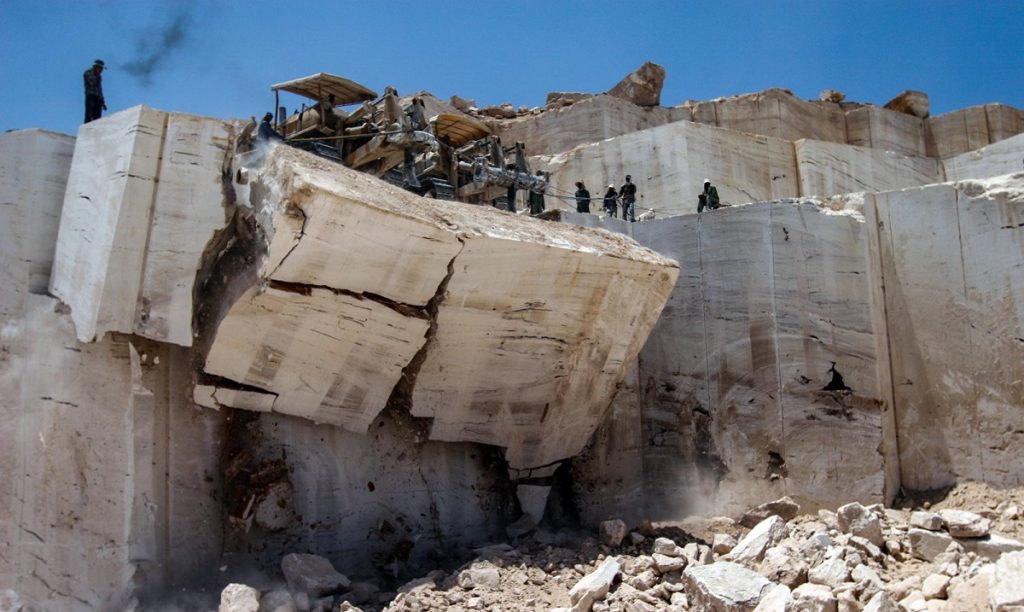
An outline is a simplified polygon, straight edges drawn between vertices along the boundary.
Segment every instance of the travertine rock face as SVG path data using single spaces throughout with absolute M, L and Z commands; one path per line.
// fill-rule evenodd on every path
M 970 152 L 946 159 L 942 161 L 947 181 L 959 181 L 969 179 L 984 179 L 1009 174 L 1024 172 L 1024 133 Z
M 842 143 L 847 142 L 844 111 L 837 106 L 817 104 L 797 98 L 788 90 L 774 88 L 761 92 L 700 102 L 689 102 L 677 108 L 686 110 L 690 115 L 686 119 L 732 130 L 792 140 L 807 138 Z
M 662 66 L 648 61 L 627 76 L 608 92 L 609 95 L 630 101 L 641 107 L 651 107 L 660 105 L 660 95 L 666 73 Z
M 929 100 L 928 95 L 924 92 L 913 90 L 906 90 L 886 103 L 884 107 L 888 109 L 926 119 L 929 115 Z
M 891 151 L 810 140 L 800 140 L 795 143 L 796 159 L 799 170 L 800 194 L 806 196 L 826 196 L 865 191 L 886 191 L 942 182 L 944 178 L 943 165 L 939 160 L 917 155 L 910 155 Z
M 928 118 L 927 125 L 929 134 L 927 154 L 934 157 L 945 158 L 966 153 L 1024 132 L 1024 110 L 1000 104 L 987 104 L 953 111 Z
M 70 307 L 78 339 L 88 342 L 111 330 L 130 333 L 183 346 L 192 345 L 193 285 L 207 244 L 226 221 L 222 173 L 231 144 L 232 128 L 227 122 L 138 106 L 81 127 L 67 185 L 54 263 L 51 291 Z
M 432 439 L 481 442 L 505 447 L 510 465 L 521 468 L 544 465 L 578 452 L 602 419 L 629 360 L 635 356 L 658 315 L 678 272 L 675 263 L 618 236 L 510 216 L 488 209 L 421 199 L 362 175 L 290 149 L 277 148 L 252 188 L 254 209 L 271 236 L 260 275 L 267 287 L 254 287 L 241 296 L 218 327 L 205 367 L 207 372 L 277 396 L 271 409 L 362 432 L 384 407 L 404 370 L 412 389 L 412 414 L 432 417 Z

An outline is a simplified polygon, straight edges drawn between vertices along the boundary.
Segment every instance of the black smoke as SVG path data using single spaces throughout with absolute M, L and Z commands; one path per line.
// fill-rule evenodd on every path
M 183 9 L 171 15 L 166 21 L 135 34 L 135 57 L 120 65 L 123 70 L 135 77 L 144 85 L 149 85 L 153 76 L 167 64 L 174 52 L 184 46 L 188 39 L 189 29 L 193 21 L 191 13 Z

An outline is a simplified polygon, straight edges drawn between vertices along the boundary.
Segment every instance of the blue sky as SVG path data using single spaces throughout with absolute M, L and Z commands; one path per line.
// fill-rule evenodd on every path
M 804 98 L 816 98 L 822 88 L 840 89 L 852 100 L 881 104 L 906 88 L 929 92 L 933 114 L 990 101 L 1024 107 L 1024 1 L 902 2 L 891 0 L 604 2 L 483 1 L 441 2 L 394 0 L 387 2 L 241 2 L 0 0 L 0 131 L 36 126 L 74 134 L 83 116 L 82 73 L 97 56 L 108 63 L 103 82 L 110 112 L 142 103 L 158 108 L 222 117 L 260 115 L 274 105 L 269 84 L 321 71 L 347 76 L 379 90 L 391 83 L 402 93 L 425 89 L 444 99 L 454 93 L 487 104 L 542 105 L 549 90 L 602 92 L 648 59 L 667 68 L 662 105 L 784 86 Z M 177 22 L 182 37 L 163 53 L 154 53 L 170 25 Z M 129 67 L 143 65 L 153 59 L 149 79 Z

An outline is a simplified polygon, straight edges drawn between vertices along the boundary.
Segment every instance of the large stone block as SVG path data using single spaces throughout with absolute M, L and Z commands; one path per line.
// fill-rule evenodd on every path
M 850 111 L 846 114 L 847 144 L 886 150 L 909 155 L 927 156 L 924 119 L 910 115 L 873 106 L 865 106 Z
M 958 181 L 968 179 L 982 179 L 1015 173 L 1024 172 L 1024 134 L 1020 134 L 970 152 L 946 159 L 942 161 L 947 181 Z
M 226 224 L 223 174 L 232 136 L 232 125 L 219 120 L 159 111 L 141 105 L 81 126 L 67 186 L 50 287 L 54 294 L 71 307 L 78 339 L 91 342 L 109 331 L 120 331 L 185 346 L 192 345 L 193 286 L 206 247 L 216 231 Z
M 74 146 L 74 137 L 43 130 L 23 130 L 0 134 L 0 263 L 0 287 L 0 318 L 20 316 L 29 293 L 45 294 L 48 287 L 67 178 Z
M 942 182 L 944 178 L 943 165 L 935 159 L 883 150 L 811 140 L 800 140 L 795 143 L 796 157 L 800 180 L 800 193 L 804 196 L 828 196 L 856 192 L 886 191 Z
M 504 214 L 493 209 L 419 198 L 364 175 L 288 148 L 278 147 L 254 181 L 250 203 L 268 238 L 265 258 L 258 275 L 268 287 L 248 289 L 218 324 L 205 371 L 274 395 L 273 410 L 338 425 L 362 433 L 395 392 L 408 394 L 413 415 L 432 418 L 431 438 L 448 441 L 475 441 L 504 447 L 514 468 L 539 466 L 578 453 L 606 413 L 617 386 L 657 318 L 679 271 L 675 263 L 617 235 Z

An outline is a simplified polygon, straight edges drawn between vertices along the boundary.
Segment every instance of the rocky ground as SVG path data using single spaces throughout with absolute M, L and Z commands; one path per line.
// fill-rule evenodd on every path
M 631 529 L 618 519 L 604 522 L 597 534 L 536 530 L 513 541 L 476 549 L 476 558 L 451 572 L 438 569 L 391 592 L 365 582 L 352 582 L 334 570 L 327 560 L 311 555 L 287 555 L 281 565 L 289 589 L 262 593 L 244 585 L 231 584 L 221 595 L 221 612 L 318 610 L 411 611 L 430 610 L 550 610 L 643 612 L 659 610 L 770 611 L 925 611 L 1024 610 L 1024 489 L 1000 491 L 969 483 L 944 493 L 901 500 L 894 508 L 853 504 L 808 514 L 787 498 L 759 506 L 739 518 L 692 518 L 677 524 L 643 524 Z

